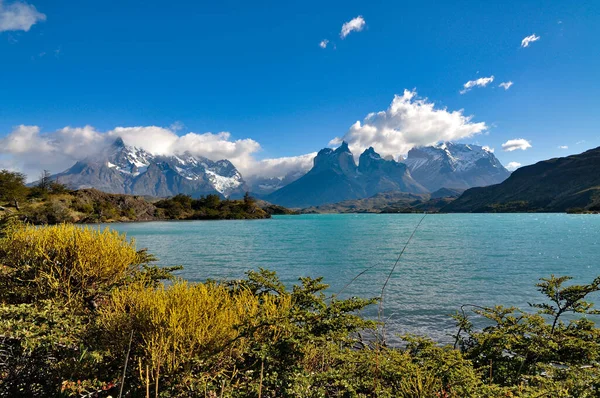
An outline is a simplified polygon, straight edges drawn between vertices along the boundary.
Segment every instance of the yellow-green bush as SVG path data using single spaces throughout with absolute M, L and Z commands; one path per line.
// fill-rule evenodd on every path
M 0 278 L 0 298 L 4 300 L 22 300 L 25 295 L 29 302 L 47 298 L 62 297 L 68 302 L 75 300 L 88 299 L 96 294 L 104 291 L 130 277 L 140 266 L 140 256 L 136 250 L 134 240 L 128 241 L 125 236 L 108 229 L 102 231 L 89 228 L 82 228 L 67 224 L 44 227 L 37 227 L 16 223 L 4 229 L 3 235 L 0 239 L 0 260 L 5 270 Z
M 179 281 L 167 287 L 162 285 L 152 290 L 136 283 L 114 290 L 110 297 L 100 310 L 99 322 L 109 335 L 119 340 L 120 344 L 114 345 L 122 351 L 130 337 L 130 331 L 133 331 L 133 338 L 139 350 L 137 361 L 142 371 L 148 366 L 152 371 L 154 380 L 162 374 L 167 375 L 176 371 L 190 371 L 194 362 L 224 352 L 230 357 L 235 357 L 245 350 L 244 338 L 239 338 L 239 326 L 250 324 L 263 317 L 285 319 L 291 304 L 290 296 L 277 297 L 273 295 L 260 298 L 245 288 L 233 292 L 226 287 L 215 283 L 190 284 L 183 281 Z

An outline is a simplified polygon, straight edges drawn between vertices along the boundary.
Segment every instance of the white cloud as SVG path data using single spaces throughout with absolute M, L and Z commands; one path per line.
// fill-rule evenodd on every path
M 312 168 L 314 159 L 317 154 L 316 152 L 298 156 L 267 159 L 264 159 L 251 164 L 247 171 L 247 175 L 256 175 L 267 178 L 279 177 L 283 177 L 292 172 L 307 172 Z
M 463 90 L 460 91 L 460 94 L 464 94 L 469 91 L 474 87 L 484 87 L 488 85 L 490 83 L 494 81 L 494 77 L 493 75 L 489 77 L 487 77 L 479 78 L 475 80 L 471 80 L 467 82 L 463 85 Z
M 490 153 L 494 153 L 494 148 L 492 148 L 488 146 L 483 146 L 482 149 Z
M 469 137 L 484 132 L 488 126 L 483 122 L 474 123 L 471 116 L 464 116 L 462 110 L 449 112 L 446 108 L 436 109 L 435 104 L 425 99 L 418 98 L 416 91 L 405 90 L 402 96 L 396 95 L 387 110 L 368 114 L 361 124 L 359 120 L 353 124 L 344 136 L 333 139 L 329 144 L 333 146 L 338 145 L 344 140 L 348 142 L 351 149 L 355 156 L 359 156 L 365 149 L 371 146 L 383 156 L 391 155 L 395 157 L 408 152 L 413 146 L 431 145 L 441 141 L 456 140 Z
M 508 82 L 503 82 L 499 84 L 499 87 L 501 87 L 507 90 L 514 84 L 512 81 L 506 81 Z
M 188 151 L 194 155 L 203 156 L 212 160 L 229 159 L 245 177 L 258 174 L 267 177 L 283 177 L 290 172 L 308 171 L 312 166 L 315 153 L 291 157 L 258 160 L 255 155 L 262 149 L 259 143 L 251 139 L 243 139 L 233 140 L 228 132 L 198 134 L 192 132 L 179 136 L 174 131 L 182 125 L 176 124 L 170 128 L 154 126 L 120 127 L 104 132 L 98 131 L 91 126 L 77 127 L 67 127 L 54 131 L 45 133 L 37 126 L 20 125 L 14 128 L 12 132 L 0 140 L 0 168 L 9 168 L 19 170 L 27 174 L 30 180 L 35 180 L 43 169 L 47 169 L 54 173 L 61 172 L 72 166 L 77 161 L 98 153 L 100 149 L 112 143 L 117 137 L 121 137 L 126 144 L 142 148 L 156 155 L 170 155 Z
M 506 169 L 510 171 L 513 171 L 517 169 L 522 166 L 521 163 L 515 162 L 510 162 L 506 165 Z
M 527 140 L 521 138 L 519 139 L 515 139 L 509 140 L 502 144 L 502 148 L 504 151 L 508 151 L 510 152 L 516 150 L 525 150 L 532 147 L 530 142 Z
M 586 140 L 581 140 L 577 142 L 576 141 L 576 145 L 578 145 L 582 144 L 586 142 Z
M 31 27 L 38 22 L 47 20 L 45 15 L 37 11 L 37 9 L 32 5 L 18 1 L 7 4 L 0 0 L 0 32 L 7 31 L 29 31 Z
M 352 32 L 354 31 L 358 32 L 362 31 L 366 23 L 363 17 L 359 16 L 343 24 L 340 34 L 340 37 L 343 39 L 347 36 Z
M 96 153 L 104 146 L 121 137 L 126 144 L 136 146 L 158 155 L 166 155 L 188 151 L 193 154 L 203 156 L 214 160 L 229 159 L 243 172 L 252 168 L 257 162 L 253 156 L 261 149 L 259 143 L 251 139 L 243 139 L 233 140 L 228 132 L 199 134 L 191 132 L 179 137 L 172 129 L 154 126 L 117 127 L 110 131 L 100 132 L 90 126 L 76 128 L 66 127 L 52 132 L 42 133 L 39 127 L 22 125 L 14 128 L 12 132 L 0 140 L 0 155 L 8 156 L 15 167 L 33 178 L 43 169 L 47 169 L 54 173 L 62 171 L 73 165 L 77 161 Z
M 319 46 L 323 49 L 325 49 L 327 46 L 329 42 L 329 40 L 326 39 L 322 40 L 319 44 Z
M 525 48 L 527 47 L 532 43 L 539 40 L 541 36 L 537 36 L 534 34 L 531 35 L 526 37 L 522 39 L 521 46 L 521 47 Z
M 562 146 L 557 147 L 560 149 L 568 149 L 568 146 L 564 145 Z
M 183 122 L 179 121 L 174 121 L 169 127 L 169 129 L 175 132 L 185 129 L 185 125 Z

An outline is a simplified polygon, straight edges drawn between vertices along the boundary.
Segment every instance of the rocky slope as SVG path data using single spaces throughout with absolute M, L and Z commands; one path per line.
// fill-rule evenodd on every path
M 185 194 L 195 197 L 208 194 L 218 194 L 225 197 L 242 195 L 248 188 L 240 173 L 228 160 L 212 161 L 202 157 L 195 157 L 188 153 L 177 156 L 156 156 L 136 147 L 128 146 L 119 138 L 109 147 L 102 150 L 96 155 L 78 162 L 69 169 L 54 176 L 57 180 L 73 189 L 95 188 L 105 192 L 114 193 L 163 197 Z
M 412 148 L 404 162 L 408 167 L 413 178 L 432 192 L 441 188 L 466 189 L 473 187 L 491 185 L 500 183 L 510 176 L 510 172 L 503 166 L 488 148 L 475 145 L 458 144 L 448 142 L 435 146 Z
M 396 213 L 429 212 L 437 212 L 456 198 L 456 192 L 446 189 L 442 189 L 430 194 L 426 193 L 417 194 L 413 193 L 395 192 L 387 192 L 379 193 L 368 198 L 360 199 L 348 200 L 332 204 L 326 204 L 302 209 L 301 213 Z
M 505 181 L 500 184 L 487 187 L 473 188 L 466 191 L 456 200 L 442 210 L 450 212 L 504 212 L 535 211 L 547 212 L 582 211 L 600 211 L 600 147 L 579 154 L 561 158 L 556 158 L 539 162 L 533 165 L 519 168 Z
M 314 166 L 307 174 L 288 185 L 272 193 L 265 198 L 269 202 L 289 207 L 306 207 L 339 202 L 344 200 L 365 198 L 380 192 L 389 191 L 397 191 L 415 193 L 423 193 L 428 192 L 425 188 L 413 180 L 406 166 L 393 160 L 386 160 L 382 158 L 370 147 L 361 155 L 358 167 L 348 146 L 344 141 L 340 147 L 334 150 L 329 148 L 322 149 L 314 159 Z

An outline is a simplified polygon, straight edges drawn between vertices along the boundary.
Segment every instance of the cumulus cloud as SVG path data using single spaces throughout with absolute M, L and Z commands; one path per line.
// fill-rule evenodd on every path
M 329 144 L 333 146 L 338 145 L 344 140 L 348 143 L 351 150 L 357 156 L 370 146 L 383 156 L 396 156 L 407 153 L 413 146 L 431 145 L 441 141 L 457 140 L 487 131 L 487 125 L 483 122 L 472 122 L 472 116 L 465 116 L 462 110 L 450 111 L 444 108 L 436 108 L 434 103 L 422 98 L 418 98 L 416 91 L 405 90 L 402 96 L 396 95 L 387 110 L 368 114 L 361 124 L 360 120 L 353 124 L 344 136 L 333 139 Z
M 482 149 L 490 153 L 494 153 L 494 148 L 492 148 L 488 146 L 483 146 Z
M 537 36 L 534 34 L 531 35 L 526 37 L 522 39 L 521 46 L 521 47 L 525 48 L 527 47 L 532 43 L 539 40 L 541 36 Z
M 2 0 L 0 0 L 0 32 L 7 31 L 29 31 L 32 26 L 38 22 L 46 20 L 46 15 L 38 12 L 35 6 L 22 2 L 18 1 L 7 4 Z
M 502 150 L 507 151 L 511 152 L 517 150 L 525 150 L 532 147 L 530 142 L 528 140 L 520 138 L 521 139 L 515 139 L 509 140 L 502 144 Z
M 314 159 L 317 154 L 318 153 L 314 152 L 308 154 L 291 157 L 285 157 L 268 159 L 264 159 L 251 164 L 247 171 L 247 175 L 256 175 L 267 178 L 284 177 L 290 173 L 301 172 L 307 172 L 312 168 Z
M 343 24 L 340 34 L 340 37 L 343 39 L 348 36 L 351 32 L 355 31 L 358 32 L 362 31 L 366 23 L 363 17 L 359 16 Z
M 517 169 L 522 166 L 521 163 L 515 162 L 510 162 L 506 165 L 506 169 L 510 171 L 513 171 Z
M 245 177 L 256 175 L 267 177 L 283 177 L 291 172 L 304 172 L 311 169 L 316 152 L 299 156 L 257 160 L 256 156 L 261 149 L 260 144 L 252 139 L 232 139 L 231 134 L 227 132 L 201 134 L 190 132 L 184 135 L 178 135 L 174 132 L 184 127 L 181 123 L 177 123 L 168 128 L 155 126 L 118 127 L 102 133 L 91 126 L 77 127 L 67 127 L 51 132 L 42 132 L 38 126 L 21 125 L 16 127 L 5 137 L 0 139 L 0 168 L 7 168 L 21 171 L 27 174 L 30 180 L 35 179 L 44 168 L 54 173 L 66 170 L 77 161 L 96 154 L 119 137 L 128 145 L 135 146 L 157 155 L 166 155 L 179 154 L 187 151 L 196 156 L 203 156 L 212 160 L 229 159 Z
M 513 85 L 513 83 L 512 81 L 508 81 L 506 82 L 501 82 L 499 85 L 499 87 L 501 87 L 507 90 Z
M 44 168 L 54 172 L 60 172 L 73 165 L 77 161 L 96 153 L 103 147 L 114 141 L 117 137 L 121 137 L 126 144 L 136 146 L 158 155 L 168 155 L 188 151 L 195 155 L 204 156 L 212 160 L 229 159 L 242 171 L 251 169 L 258 161 L 253 157 L 260 149 L 259 143 L 251 139 L 243 139 L 233 140 L 229 132 L 199 134 L 191 132 L 180 137 L 171 129 L 155 126 L 117 127 L 110 131 L 100 132 L 90 126 L 80 127 L 67 127 L 43 134 L 38 126 L 21 125 L 14 128 L 12 132 L 0 140 L 0 154 L 5 158 L 9 158 L 14 167 L 34 177 Z
M 477 87 L 485 87 L 490 83 L 494 81 L 494 77 L 493 75 L 489 77 L 487 77 L 479 78 L 475 80 L 471 80 L 467 82 L 463 85 L 463 90 L 460 91 L 460 94 L 464 94 L 471 90 L 472 88 Z
M 329 42 L 329 40 L 326 39 L 322 40 L 319 44 L 319 46 L 323 49 L 327 48 L 327 46 Z
M 568 149 L 568 146 L 564 145 L 562 146 L 557 147 L 560 149 Z

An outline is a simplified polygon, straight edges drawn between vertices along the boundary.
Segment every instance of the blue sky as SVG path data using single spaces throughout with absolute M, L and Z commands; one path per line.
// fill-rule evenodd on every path
M 526 164 L 599 146 L 600 84 L 600 1 L 513 1 L 491 2 L 470 1 L 421 3 L 396 1 L 290 2 L 105 1 L 1 0 L 0 15 L 18 4 L 34 8 L 40 16 L 32 26 L 16 26 L 0 16 L 0 139 L 14 132 L 17 125 L 38 126 L 32 140 L 63 128 L 92 126 L 95 132 L 109 132 L 118 127 L 183 125 L 171 130 L 177 134 L 229 131 L 227 142 L 249 139 L 261 145 L 250 150 L 254 159 L 302 155 L 327 146 L 333 138 L 345 136 L 353 124 L 373 112 L 386 111 L 396 94 L 402 96 L 406 88 L 439 110 L 460 111 L 473 118 L 469 123 L 485 123 L 487 129 L 459 141 L 491 146 L 502 163 L 516 162 Z M 514 139 L 526 139 L 532 146 L 526 150 L 502 151 L 502 144 Z M 362 29 L 340 37 L 343 24 L 359 16 L 365 21 Z M 493 76 L 494 81 L 461 94 L 465 82 Z M 4 151 L 3 160 L 18 162 L 17 151 Z M 523 38 L 535 34 L 539 39 L 525 47 L 521 45 Z M 514 83 L 507 91 L 498 84 L 510 81 Z M 325 49 L 318 45 L 324 39 L 330 41 Z

